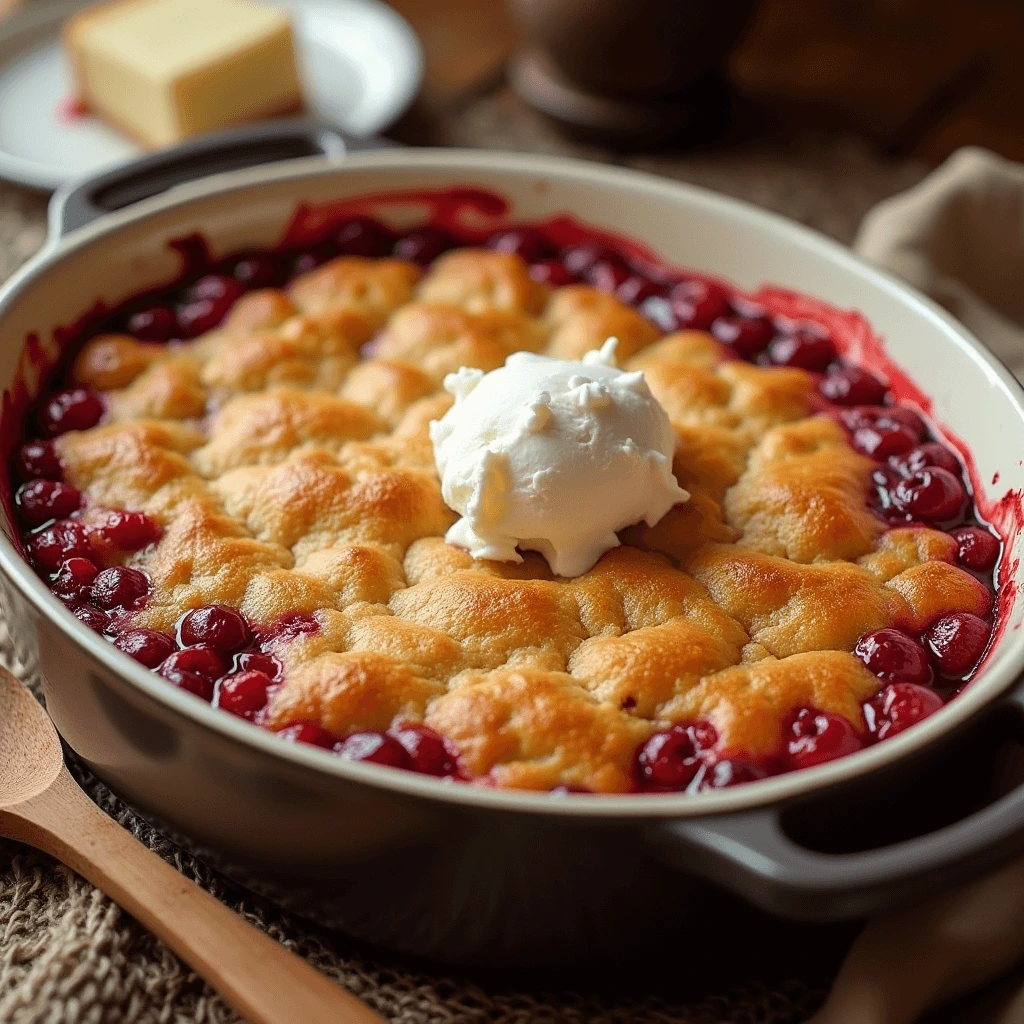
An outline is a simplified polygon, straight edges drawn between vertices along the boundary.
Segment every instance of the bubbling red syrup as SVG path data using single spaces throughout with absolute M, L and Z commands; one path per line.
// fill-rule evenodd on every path
M 994 589 L 999 558 L 1024 523 L 1019 494 L 1010 491 L 997 502 L 982 502 L 970 451 L 955 437 L 939 438 L 927 421 L 931 402 L 892 362 L 863 316 L 769 285 L 746 294 L 711 276 L 670 266 L 644 245 L 560 215 L 535 224 L 508 223 L 506 199 L 481 188 L 387 192 L 297 209 L 279 247 L 214 259 L 201 235 L 191 235 L 172 242 L 183 264 L 178 279 L 130 298 L 112 310 L 98 303 L 75 324 L 55 332 L 56 364 L 34 335 L 25 341 L 24 373 L 4 400 L 0 452 L 12 470 L 0 493 L 7 510 L 21 525 L 25 555 L 73 614 L 129 656 L 186 692 L 259 726 L 285 672 L 274 647 L 320 630 L 315 616 L 293 614 L 269 624 L 248 622 L 237 610 L 215 604 L 191 610 L 179 621 L 176 637 L 132 626 L 132 613 L 147 601 L 150 583 L 144 572 L 120 564 L 126 556 L 160 540 L 160 526 L 138 509 L 88 510 L 88 502 L 64 477 L 51 438 L 101 423 L 107 411 L 101 394 L 64 384 L 64 370 L 82 342 L 97 332 L 115 330 L 158 344 L 193 338 L 219 325 L 239 297 L 252 289 L 274 287 L 337 256 L 398 256 L 425 266 L 456 245 L 483 245 L 522 257 L 535 280 L 559 287 L 583 281 L 634 306 L 665 333 L 686 329 L 708 330 L 733 358 L 765 366 L 798 367 L 816 375 L 820 409 L 844 427 L 854 448 L 877 462 L 867 504 L 889 527 L 921 522 L 953 534 L 959 564 Z M 654 733 L 634 754 L 634 788 L 641 792 L 690 792 L 727 787 L 834 760 L 903 731 L 942 708 L 945 692 L 957 691 L 977 673 L 1014 600 L 1014 564 L 1003 564 L 995 614 L 986 619 L 963 613 L 944 616 L 916 636 L 890 627 L 861 637 L 853 652 L 879 680 L 879 691 L 864 704 L 861 724 L 811 706 L 794 709 L 771 756 L 751 758 L 742 751 L 722 750 L 717 730 L 707 721 L 677 723 Z M 282 740 L 319 747 L 342 757 L 459 781 L 468 779 L 453 743 L 417 722 L 401 722 L 388 731 L 335 736 L 315 722 L 299 722 L 277 731 Z M 395 208 L 419 210 L 417 224 L 404 229 L 388 217 Z M 34 399 L 25 379 L 46 378 L 42 396 Z

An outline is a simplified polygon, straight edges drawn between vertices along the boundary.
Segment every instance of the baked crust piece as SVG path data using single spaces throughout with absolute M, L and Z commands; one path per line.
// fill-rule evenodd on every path
M 127 559 L 152 577 L 153 591 L 136 623 L 168 632 L 186 610 L 213 602 L 239 607 L 258 627 L 299 612 L 316 626 L 272 641 L 287 673 L 266 714 L 271 728 L 314 720 L 337 736 L 420 720 L 458 744 L 466 771 L 495 785 L 543 789 L 570 785 L 608 793 L 628 790 L 636 745 L 667 724 L 706 718 L 718 729 L 720 750 L 752 757 L 773 752 L 795 707 L 810 706 L 840 714 L 862 729 L 861 704 L 880 684 L 850 652 L 860 635 L 887 625 L 919 629 L 946 611 L 988 612 L 992 596 L 978 580 L 955 565 L 953 538 L 922 526 L 886 530 L 865 503 L 873 463 L 852 450 L 836 422 L 814 414 L 814 378 L 800 369 L 763 368 L 731 360 L 711 335 L 688 330 L 659 339 L 655 326 L 614 297 L 580 284 L 553 290 L 532 281 L 518 256 L 465 248 L 442 257 L 425 273 L 401 260 L 342 257 L 297 278 L 285 290 L 253 292 L 238 301 L 225 325 L 193 341 L 166 348 L 111 334 L 91 339 L 74 364 L 72 377 L 106 392 L 108 423 L 56 440 L 68 477 L 97 507 L 143 510 L 164 528 L 159 542 Z M 541 556 L 528 552 L 521 564 L 477 561 L 442 540 L 455 516 L 442 500 L 427 428 L 451 403 L 441 388 L 444 375 L 466 364 L 490 371 L 520 348 L 574 359 L 616 335 L 623 366 L 642 370 L 681 440 L 673 469 L 693 498 L 653 527 L 637 526 L 581 578 L 556 579 Z

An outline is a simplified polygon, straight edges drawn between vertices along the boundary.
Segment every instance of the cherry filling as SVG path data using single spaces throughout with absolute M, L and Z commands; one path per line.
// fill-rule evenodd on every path
M 394 245 L 395 238 L 392 232 L 379 222 L 369 217 L 354 217 L 340 226 L 335 237 L 338 254 L 365 257 L 378 257 L 386 255 Z
M 883 402 L 888 390 L 884 382 L 869 372 L 856 366 L 844 366 L 834 365 L 829 368 L 829 373 L 818 385 L 819 394 L 837 406 L 879 405 Z
M 691 278 L 680 282 L 671 289 L 669 296 L 669 307 L 672 323 L 668 330 L 684 329 L 701 330 L 708 330 L 716 320 L 727 316 L 730 311 L 729 294 L 726 289 L 713 283 Z
M 161 532 L 159 527 L 146 513 L 123 511 L 109 512 L 101 523 L 95 527 L 95 534 L 104 542 L 124 552 L 134 552 L 142 549 L 159 539 Z
M 854 653 L 882 682 L 907 682 L 926 686 L 932 682 L 933 674 L 927 653 L 923 647 L 910 636 L 894 628 L 883 628 L 860 638 L 854 649 Z
M 965 526 L 951 532 L 958 544 L 957 558 L 961 565 L 976 572 L 984 572 L 992 570 L 998 561 L 1001 545 L 999 539 L 988 531 L 976 526 Z
M 772 341 L 768 349 L 769 358 L 775 365 L 794 367 L 814 372 L 823 372 L 838 357 L 835 348 L 827 333 L 813 325 L 799 325 L 792 332 L 781 336 Z
M 264 672 L 254 669 L 248 669 L 223 678 L 217 683 L 214 698 L 214 705 L 238 716 L 251 720 L 266 707 L 269 697 L 269 691 L 273 685 L 273 679 Z
M 938 467 L 930 467 L 916 472 L 898 482 L 891 492 L 892 501 L 895 508 L 907 514 L 913 520 L 931 522 L 949 521 L 958 518 L 963 511 L 968 497 L 960 480 L 950 472 Z
M 248 625 L 242 615 L 234 609 L 221 605 L 210 605 L 188 612 L 182 619 L 178 628 L 180 643 L 186 647 L 203 645 L 223 655 L 230 655 L 249 645 L 251 635 Z
M 65 519 L 80 509 L 82 499 L 80 492 L 70 484 L 44 479 L 38 479 L 22 485 L 16 493 L 15 500 L 18 514 L 29 527 L 36 527 L 55 519 Z
M 394 244 L 393 255 L 398 258 L 405 259 L 423 266 L 428 265 L 445 252 L 455 247 L 458 243 L 456 239 L 444 229 L 429 225 L 406 234 Z
M 106 610 L 131 610 L 140 607 L 149 592 L 150 584 L 148 576 L 140 570 L 119 566 L 101 570 L 95 578 L 89 590 L 94 604 Z
M 98 573 L 98 568 L 93 562 L 86 558 L 80 557 L 72 557 L 63 562 L 51 583 L 51 589 L 59 596 L 67 600 L 84 599 L 88 596 L 92 584 Z
M 165 305 L 157 305 L 142 310 L 131 315 L 126 324 L 126 331 L 141 341 L 161 343 L 172 339 L 178 332 L 178 321 L 174 310 Z
M 103 633 L 107 631 L 110 625 L 110 617 L 106 612 L 89 603 L 74 603 L 69 606 L 73 615 L 97 633 Z
M 392 736 L 404 749 L 408 757 L 408 766 L 411 770 L 424 774 L 440 777 L 453 777 L 459 775 L 458 752 L 454 745 L 437 733 L 423 725 L 404 724 L 392 730 Z
M 42 404 L 39 414 L 40 427 L 45 435 L 52 437 L 74 430 L 79 431 L 89 429 L 98 423 L 104 412 L 104 404 L 99 395 L 88 387 L 74 387 L 65 389 L 54 394 Z
M 485 243 L 492 249 L 522 257 L 533 280 L 558 288 L 584 282 L 631 305 L 665 332 L 696 330 L 711 332 L 732 357 L 760 365 L 796 368 L 813 374 L 820 404 L 847 430 L 852 448 L 876 461 L 868 503 L 889 528 L 913 523 L 948 529 L 955 541 L 957 563 L 991 586 L 1002 541 L 975 519 L 970 490 L 959 456 L 933 438 L 920 416 L 895 400 L 884 380 L 840 356 L 840 338 L 820 323 L 785 318 L 715 281 L 640 262 L 602 239 L 564 246 L 544 226 L 513 225 L 494 232 Z M 111 639 L 114 646 L 174 684 L 258 725 L 284 678 L 283 664 L 271 651 L 321 628 L 315 617 L 295 614 L 257 628 L 231 607 L 212 605 L 191 610 L 179 621 L 175 637 L 132 625 L 133 613 L 144 607 L 151 585 L 145 572 L 119 563 L 161 539 L 161 526 L 142 511 L 87 509 L 83 495 L 67 480 L 52 438 L 99 424 L 106 413 L 104 399 L 90 388 L 74 386 L 49 391 L 37 404 L 33 420 L 40 436 L 26 439 L 13 453 L 12 470 L 19 484 L 13 500 L 30 557 L 55 593 L 82 622 Z M 891 627 L 861 636 L 852 653 L 879 679 L 880 691 L 863 705 L 866 733 L 840 715 L 810 707 L 796 709 L 786 722 L 780 747 L 771 756 L 752 760 L 739 751 L 722 751 L 719 732 L 705 720 L 660 728 L 635 752 L 632 765 L 638 791 L 689 792 L 726 787 L 833 760 L 905 730 L 942 708 L 942 693 L 974 673 L 990 642 L 993 624 L 975 615 L 956 611 L 938 618 L 919 636 Z M 431 223 L 400 234 L 374 218 L 358 215 L 324 226 L 324 234 L 301 249 L 237 253 L 215 265 L 204 263 L 164 296 L 142 296 L 118 310 L 98 329 L 124 331 L 151 345 L 192 338 L 218 327 L 240 296 L 252 289 L 277 287 L 339 255 L 371 258 L 392 255 L 426 266 L 449 249 L 467 242 L 456 230 Z M 283 739 L 331 750 L 343 758 L 408 769 L 439 778 L 467 779 L 454 744 L 421 723 L 401 722 L 385 732 L 361 731 L 340 739 L 314 722 L 299 722 L 277 731 Z
M 147 629 L 129 629 L 119 634 L 114 640 L 114 646 L 148 668 L 156 669 L 175 652 L 176 646 L 172 637 L 156 631 Z
M 901 732 L 939 710 L 943 705 L 942 699 L 935 691 L 919 685 L 901 682 L 889 685 L 863 707 L 863 711 L 869 732 L 879 741 Z
M 211 648 L 203 646 L 197 646 L 175 651 L 159 664 L 158 673 L 176 685 L 208 701 L 213 699 L 215 681 L 224 673 L 226 666 L 223 658 Z
M 182 303 L 177 310 L 177 330 L 180 337 L 188 339 L 196 337 L 218 326 L 232 306 L 242 293 L 242 287 L 235 278 L 226 274 L 209 274 L 199 279 L 187 292 Z
M 577 279 L 565 265 L 558 260 L 548 259 L 531 264 L 529 271 L 530 276 L 537 282 L 550 285 L 551 287 L 558 288 L 576 283 Z
M 639 787 L 644 790 L 669 792 L 684 790 L 692 784 L 709 759 L 708 754 L 718 741 L 717 730 L 708 722 L 698 722 L 690 725 L 676 725 L 653 734 L 637 751 L 635 770 Z
M 390 767 L 408 769 L 410 765 L 410 757 L 404 746 L 393 737 L 381 732 L 366 731 L 350 734 L 337 748 L 337 752 L 343 759 L 367 762 Z
M 723 315 L 712 322 L 710 329 L 715 338 L 727 346 L 741 359 L 750 359 L 759 354 L 768 346 L 773 334 L 773 327 L 766 316 Z
M 803 707 L 796 713 L 789 727 L 785 753 L 789 767 L 797 769 L 815 766 L 855 752 L 863 746 L 862 738 L 851 722 L 840 715 Z
M 522 228 L 503 230 L 495 233 L 487 241 L 488 247 L 504 253 L 518 255 L 529 265 L 548 261 L 558 262 L 553 259 L 557 254 L 555 247 L 542 232 L 535 229 Z M 568 270 L 563 268 L 568 275 Z
M 15 458 L 15 470 L 20 479 L 28 481 L 39 479 L 58 481 L 62 479 L 63 473 L 62 465 L 51 442 L 38 439 L 29 441 L 20 446 Z
M 277 736 L 289 742 L 301 743 L 329 750 L 334 749 L 336 742 L 335 737 L 325 729 L 313 722 L 303 722 L 290 725 L 276 731 Z
M 939 619 L 924 633 L 924 639 L 933 655 L 941 673 L 947 677 L 958 678 L 966 676 L 974 669 L 987 648 L 991 634 L 991 626 L 984 619 L 967 612 L 954 612 Z
M 76 519 L 65 519 L 46 527 L 28 538 L 27 547 L 31 558 L 46 572 L 55 573 L 66 559 L 75 558 L 89 559 L 93 552 L 88 531 L 84 523 Z

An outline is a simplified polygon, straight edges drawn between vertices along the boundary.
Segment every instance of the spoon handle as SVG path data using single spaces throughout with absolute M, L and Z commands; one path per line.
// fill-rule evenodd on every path
M 160 938 L 252 1024 L 384 1024 L 384 1019 L 268 936 L 254 928 L 135 839 L 88 800 L 64 767 L 58 779 L 41 795 L 0 811 L 0 833 L 48 852 L 86 878 Z

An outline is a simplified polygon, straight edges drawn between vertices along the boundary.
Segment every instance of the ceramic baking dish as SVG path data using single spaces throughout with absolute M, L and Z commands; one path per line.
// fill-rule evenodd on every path
M 963 327 L 928 300 L 860 260 L 845 248 L 789 221 L 708 191 L 608 166 L 536 156 L 453 150 L 348 151 L 332 133 L 300 127 L 277 127 L 207 140 L 138 161 L 55 196 L 48 244 L 0 293 L 0 389 L 40 389 L 39 358 L 26 356 L 29 336 L 47 341 L 100 299 L 110 304 L 173 278 L 179 268 L 168 241 L 199 231 L 216 254 L 277 244 L 298 205 L 390 190 L 481 186 L 508 199 L 507 220 L 532 220 L 565 211 L 646 244 L 671 263 L 712 272 L 749 289 L 769 281 L 861 310 L 884 339 L 891 357 L 933 398 L 933 417 L 971 447 L 977 500 L 1009 537 L 1001 571 L 1001 631 L 979 679 L 931 719 L 889 741 L 826 765 L 730 789 L 690 795 L 563 796 L 472 787 L 340 759 L 317 749 L 290 744 L 179 691 L 113 648 L 67 612 L 17 552 L 12 522 L 0 522 L 0 597 L 21 657 L 41 670 L 48 709 L 70 749 L 119 794 L 181 842 L 242 882 L 301 913 L 379 944 L 455 962 L 558 967 L 629 956 L 635 934 L 677 933 L 725 887 L 775 913 L 813 920 L 851 917 L 927 892 L 1024 849 L 1024 788 L 1013 768 L 1023 757 L 1024 689 L 1014 689 L 1024 667 L 1023 607 L 1013 599 L 1019 575 L 1018 492 L 1024 482 L 1024 397 L 1016 381 Z

